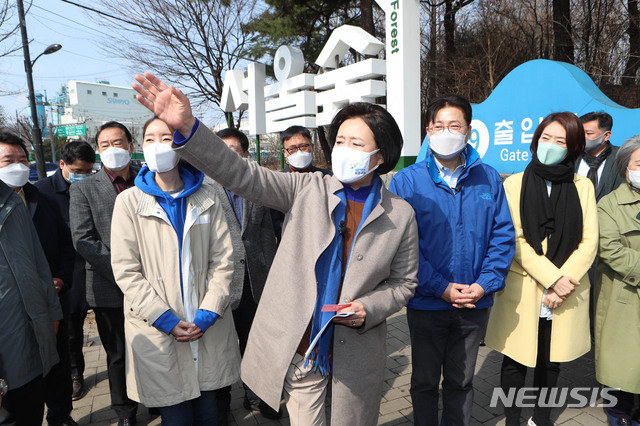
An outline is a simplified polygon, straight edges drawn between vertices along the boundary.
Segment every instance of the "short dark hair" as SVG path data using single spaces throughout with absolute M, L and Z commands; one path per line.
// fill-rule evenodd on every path
M 104 130 L 110 128 L 118 128 L 122 130 L 125 134 L 128 141 L 130 144 L 132 141 L 132 136 L 128 128 L 122 124 L 118 122 L 114 121 L 111 121 L 104 123 L 99 129 L 96 135 L 95 140 L 96 146 L 98 143 L 98 141 L 100 133 Z
M 312 144 L 312 138 L 310 133 L 308 129 L 302 126 L 294 125 L 281 132 L 280 136 L 280 140 L 283 147 L 284 147 L 284 142 L 289 139 L 298 134 L 302 135 L 304 137 Z
M 460 95 L 444 95 L 446 96 L 437 97 L 428 104 L 426 114 L 427 125 L 433 122 L 437 114 L 442 108 L 449 107 L 455 107 L 462 110 L 467 125 L 471 125 L 472 115 L 472 108 L 468 99 Z
M 591 122 L 589 121 L 597 120 L 599 129 L 605 132 L 607 131 L 611 131 L 613 124 L 613 120 L 611 115 L 603 111 L 599 111 L 595 112 L 590 112 L 581 116 L 580 119 L 582 123 Z
M 226 128 L 222 129 L 215 134 L 222 139 L 227 138 L 235 138 L 239 141 L 244 152 L 247 152 L 249 149 L 249 142 L 248 138 L 245 133 L 236 128 L 230 127 L 232 128 Z
M 562 126 L 566 132 L 567 157 L 574 161 L 581 156 L 585 148 L 585 135 L 581 120 L 573 112 L 558 112 L 547 115 L 538 126 L 535 131 L 532 139 L 530 148 L 532 153 L 537 152 L 538 142 L 541 135 L 545 128 L 552 123 L 556 122 Z
M 383 158 L 384 163 L 374 171 L 379 174 L 384 174 L 394 169 L 400 157 L 403 144 L 402 134 L 393 116 L 385 109 L 381 106 L 369 103 L 357 102 L 348 105 L 341 109 L 333 119 L 330 126 L 329 143 L 333 146 L 335 142 L 339 128 L 346 120 L 354 118 L 359 118 L 363 120 L 372 132 L 377 145 Z
M 95 163 L 96 159 L 95 152 L 93 148 L 86 142 L 82 141 L 71 141 L 64 146 L 61 151 L 61 158 L 64 163 L 68 165 L 72 164 L 76 159 L 89 163 Z
M 29 153 L 23 140 L 15 134 L 8 131 L 0 131 L 0 143 L 3 143 L 11 145 L 17 145 L 21 147 L 25 153 L 28 160 L 29 156 Z

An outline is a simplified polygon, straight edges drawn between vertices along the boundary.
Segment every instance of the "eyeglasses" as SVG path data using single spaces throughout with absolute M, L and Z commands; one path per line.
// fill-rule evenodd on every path
M 463 133 L 463 129 L 467 128 L 469 126 L 456 123 L 451 123 L 448 125 L 443 125 L 439 124 L 431 126 L 429 129 L 433 134 L 438 134 L 442 133 L 446 128 L 450 131 L 459 133 Z
M 288 148 L 284 148 L 289 154 L 293 154 L 299 150 L 306 152 L 310 152 L 311 150 L 311 144 L 307 143 L 303 144 L 302 144 L 295 146 L 295 145 Z

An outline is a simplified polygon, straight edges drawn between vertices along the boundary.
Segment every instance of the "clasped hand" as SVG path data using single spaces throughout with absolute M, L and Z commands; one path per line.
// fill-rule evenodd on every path
M 178 342 L 190 342 L 199 339 L 203 334 L 202 330 L 195 324 L 180 320 L 176 326 L 171 330 L 171 335 L 173 335 Z
M 64 287 L 64 282 L 62 279 L 53 277 L 53 281 L 56 293 L 60 293 Z
M 558 296 L 564 300 L 572 293 L 575 291 L 576 286 L 580 285 L 580 282 L 568 276 L 563 276 L 555 282 L 552 289 Z
M 568 276 L 563 276 L 557 280 L 551 288 L 547 289 L 547 292 L 542 301 L 542 303 L 551 309 L 559 308 L 569 295 L 574 292 L 576 286 L 580 285 L 580 282 Z
M 465 308 L 472 309 L 476 307 L 475 303 L 485 295 L 484 289 L 479 284 L 475 283 L 470 285 L 455 283 L 450 283 L 442 294 L 441 298 L 456 308 Z
M 555 309 L 560 307 L 564 301 L 564 299 L 559 296 L 554 290 L 555 289 L 548 289 L 547 292 L 542 301 L 543 304 L 551 309 Z

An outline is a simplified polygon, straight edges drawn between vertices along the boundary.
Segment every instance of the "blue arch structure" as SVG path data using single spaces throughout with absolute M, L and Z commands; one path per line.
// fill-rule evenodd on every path
M 473 113 L 471 143 L 479 152 L 484 162 L 492 166 L 502 173 L 515 173 L 523 171 L 531 159 L 530 146 L 531 137 L 540 121 L 551 112 L 570 111 L 580 116 L 591 111 L 605 111 L 613 117 L 613 124 L 611 141 L 615 145 L 620 145 L 630 137 L 640 133 L 640 109 L 630 109 L 617 104 L 604 95 L 587 74 L 576 66 L 566 63 L 539 59 L 527 62 L 517 67 L 506 76 L 484 102 L 472 105 Z M 426 157 L 428 146 L 426 136 L 416 161 L 423 161 Z

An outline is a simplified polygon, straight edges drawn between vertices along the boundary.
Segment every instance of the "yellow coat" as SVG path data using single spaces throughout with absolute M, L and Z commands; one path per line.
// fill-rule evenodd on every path
M 581 283 L 559 308 L 553 310 L 550 360 L 554 362 L 566 362 L 575 359 L 589 351 L 590 347 L 589 318 L 589 289 L 590 285 L 587 273 L 596 255 L 598 240 L 598 230 L 596 204 L 592 182 L 576 174 L 574 180 L 581 204 L 583 216 L 583 234 L 582 241 L 561 268 L 557 268 L 552 262 L 543 255 L 538 255 L 525 239 L 520 216 L 520 201 L 523 173 L 509 177 L 504 183 L 505 191 L 516 232 L 516 251 L 506 282 L 505 289 L 495 295 L 494 306 L 491 310 L 485 342 L 488 346 L 529 367 L 534 367 L 536 363 L 538 340 L 538 326 L 543 290 L 548 288 L 562 276 L 570 276 Z M 542 247 L 546 252 L 546 239 Z

